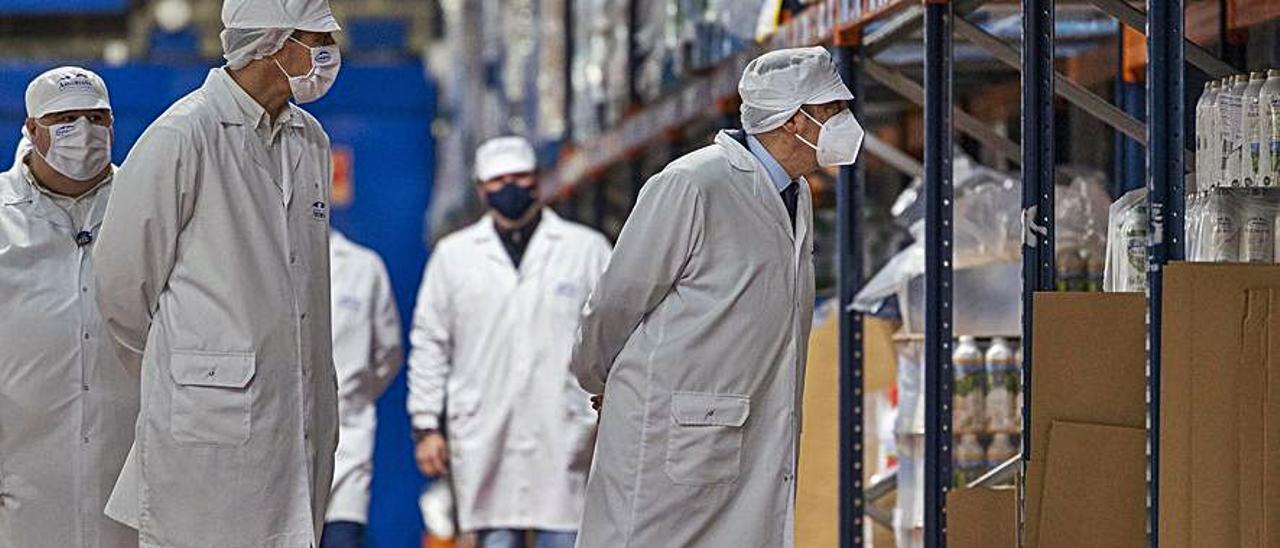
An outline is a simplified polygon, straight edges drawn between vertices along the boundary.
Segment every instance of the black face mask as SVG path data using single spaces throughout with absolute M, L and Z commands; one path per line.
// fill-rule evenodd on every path
M 486 193 L 486 199 L 491 207 L 504 217 L 510 220 L 519 220 L 526 214 L 536 201 L 533 195 L 533 188 L 526 188 L 516 184 L 506 184 L 498 191 Z

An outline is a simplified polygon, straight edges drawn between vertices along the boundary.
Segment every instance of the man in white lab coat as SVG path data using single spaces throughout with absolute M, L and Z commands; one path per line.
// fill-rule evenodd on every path
M 841 81 L 831 56 L 822 47 L 769 52 L 749 63 L 740 84 L 744 132 L 722 132 L 713 144 L 676 160 L 647 182 L 620 236 L 612 258 L 588 304 L 572 366 L 584 389 L 603 398 L 602 419 L 578 548 L 791 546 L 802 384 L 814 298 L 811 197 L 804 175 L 826 166 L 851 164 L 859 149 L 863 132 L 845 104 L 853 97 Z
M 111 164 L 112 114 L 106 85 L 96 73 L 77 67 L 60 67 L 41 74 L 27 86 L 24 142 L 14 167 L 0 175 L 0 547 L 64 546 L 103 548 L 137 546 L 135 532 L 103 516 L 102 511 L 132 441 L 139 396 L 136 382 L 118 362 L 103 339 L 102 324 L 94 298 L 93 278 L 95 241 L 111 191 L 114 168 Z
M 419 466 L 430 477 L 450 472 L 456 492 L 459 525 L 464 532 L 478 532 L 480 548 L 523 548 L 526 532 L 537 531 L 537 548 L 572 547 L 582 507 L 582 494 L 595 419 L 587 396 L 573 381 L 568 364 L 581 308 L 609 257 L 609 245 L 603 236 L 583 226 L 566 221 L 538 204 L 536 161 L 531 145 L 520 137 L 501 137 L 482 144 L 475 155 L 478 189 L 491 210 L 479 222 L 441 240 L 430 258 L 415 310 L 409 364 L 409 408 L 415 431 Z
M 222 9 L 227 66 L 212 69 L 202 87 L 176 102 L 144 132 L 119 172 L 97 251 L 98 297 L 105 323 L 126 366 L 140 374 L 142 401 L 134 445 L 106 508 L 109 516 L 138 530 L 142 546 L 218 547 L 293 547 L 318 545 L 331 485 L 337 439 L 337 389 L 331 354 L 328 210 L 331 164 L 329 139 L 317 120 L 288 100 L 304 103 L 320 98 L 336 78 L 340 58 L 331 33 L 340 29 L 324 0 L 227 0 Z
M 334 362 L 338 376 L 339 443 L 336 452 L 333 488 L 328 508 L 321 548 L 358 548 L 363 546 L 364 530 L 368 520 L 376 423 L 376 402 L 400 370 L 403 354 L 400 320 L 386 268 L 381 258 L 373 251 L 352 242 L 335 229 L 330 235 L 330 257 L 333 347 Z

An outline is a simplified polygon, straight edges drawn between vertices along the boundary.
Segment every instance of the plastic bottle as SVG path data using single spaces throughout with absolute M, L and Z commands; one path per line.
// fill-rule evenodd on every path
M 1223 89 L 1218 98 L 1218 133 L 1221 144 L 1220 154 L 1222 175 L 1221 186 L 1240 186 L 1241 156 L 1240 151 L 1243 93 L 1247 84 L 1240 75 L 1224 78 Z
M 1263 150 L 1261 162 L 1262 181 L 1260 186 L 1273 187 L 1280 186 L 1280 69 L 1273 69 L 1268 71 L 1268 75 L 1260 92 L 1260 116 L 1261 120 L 1260 132 L 1263 136 Z
M 962 434 L 954 449 L 954 456 L 956 471 L 955 475 L 958 484 L 963 484 L 978 478 L 984 472 L 987 461 L 986 453 L 979 441 L 977 434 Z
M 984 357 L 973 336 L 961 336 L 953 355 L 954 381 L 953 431 L 958 434 L 978 433 L 983 431 L 985 424 L 984 417 L 985 413 L 986 379 Z
M 988 383 L 988 390 L 986 404 L 987 409 L 988 431 L 995 433 L 1018 433 L 1015 417 L 1016 407 L 1016 394 L 1019 390 L 1020 378 L 1014 360 L 1014 352 L 1005 338 L 995 338 L 987 352 L 985 358 Z
M 1240 262 L 1272 264 L 1275 259 L 1275 227 L 1277 219 L 1276 208 L 1258 188 L 1244 197 L 1240 244 Z
M 1068 245 L 1061 248 L 1056 252 L 1056 261 L 1058 272 L 1058 291 L 1066 291 L 1070 292 L 1081 291 L 1085 290 L 1087 275 L 1087 264 L 1080 252 L 1080 248 Z
M 1258 71 L 1251 74 L 1249 80 L 1242 97 L 1242 148 L 1241 167 L 1243 185 L 1247 187 L 1259 186 L 1261 179 L 1260 165 L 1262 148 L 1260 93 L 1266 79 L 1266 73 Z
M 1012 442 L 1009 434 L 1000 433 L 993 436 L 992 441 L 987 450 L 986 459 L 989 467 L 994 467 L 1004 463 L 1018 454 L 1018 450 Z
M 1023 349 L 1020 343 L 1016 348 L 1014 358 L 1015 367 L 1017 371 L 1019 381 L 1019 389 L 1015 395 L 1015 427 L 1018 432 L 1022 432 L 1024 428 L 1023 414 L 1024 396 L 1025 388 L 1022 384 L 1024 367 Z
M 1228 94 L 1228 105 L 1226 105 L 1226 119 L 1220 121 L 1225 124 L 1222 130 L 1226 133 L 1226 137 L 1222 144 L 1228 157 L 1226 161 L 1226 172 L 1224 180 L 1229 187 L 1244 187 L 1244 90 L 1249 87 L 1249 77 L 1244 74 L 1239 74 L 1231 80 L 1231 90 Z
M 1240 258 L 1241 220 L 1242 214 L 1238 198 L 1226 190 L 1220 189 L 1206 197 L 1204 216 L 1205 227 L 1201 229 L 1206 232 L 1205 260 L 1218 263 L 1235 262 Z
M 1217 186 L 1218 172 L 1213 166 L 1217 166 L 1215 151 L 1217 146 L 1216 131 L 1216 108 L 1220 85 L 1217 81 L 1210 81 L 1205 84 L 1204 90 L 1196 106 L 1196 187 L 1201 189 Z
M 1086 262 L 1086 291 L 1093 292 L 1102 292 L 1105 274 L 1105 250 L 1100 251 L 1092 248 L 1084 248 L 1084 258 Z
M 1149 229 L 1148 206 L 1145 200 L 1132 206 L 1124 215 L 1120 227 L 1120 236 L 1123 240 L 1125 264 L 1121 270 L 1124 282 L 1123 286 L 1125 291 L 1139 291 L 1146 288 L 1146 275 L 1148 267 L 1148 237 Z

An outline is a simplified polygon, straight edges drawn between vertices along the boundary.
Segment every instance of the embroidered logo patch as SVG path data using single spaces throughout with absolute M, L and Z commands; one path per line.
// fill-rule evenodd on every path
M 569 298 L 576 298 L 579 294 L 578 286 L 570 282 L 561 282 L 555 286 L 555 293 L 557 296 Z
M 322 201 L 317 201 L 312 204 L 312 211 L 313 219 L 320 221 L 326 220 L 328 218 L 327 207 L 326 203 Z

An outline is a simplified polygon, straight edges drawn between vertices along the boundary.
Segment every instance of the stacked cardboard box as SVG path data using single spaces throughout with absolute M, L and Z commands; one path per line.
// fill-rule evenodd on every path
M 1044 548 L 1102 546 L 1113 548 L 1138 548 L 1144 545 L 1144 479 L 1145 299 L 1137 294 L 1044 293 L 1035 296 L 1031 409 L 1030 459 L 1027 466 L 1025 533 L 1025 546 Z
M 1160 540 L 1163 547 L 1188 548 L 1209 546 L 1280 547 L 1280 267 L 1236 264 L 1176 264 L 1168 267 L 1165 276 L 1160 488 Z

